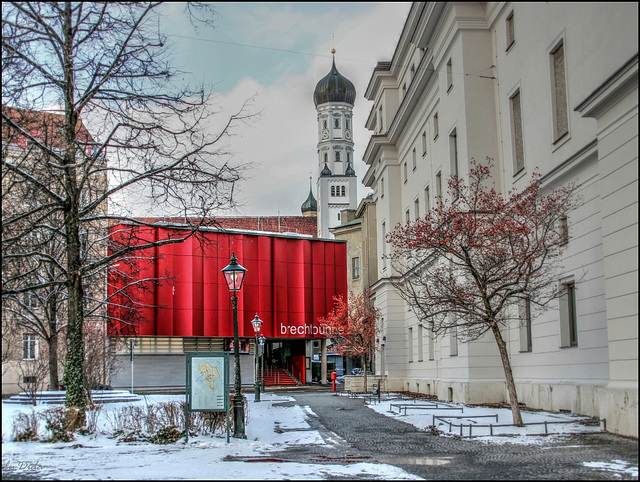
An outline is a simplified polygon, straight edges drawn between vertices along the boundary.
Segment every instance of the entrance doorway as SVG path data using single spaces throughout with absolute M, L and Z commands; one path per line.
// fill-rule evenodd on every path
M 282 370 L 291 375 L 302 384 L 306 384 L 306 340 L 276 339 L 274 340 L 268 340 L 265 345 L 264 364 L 265 371 L 273 371 Z

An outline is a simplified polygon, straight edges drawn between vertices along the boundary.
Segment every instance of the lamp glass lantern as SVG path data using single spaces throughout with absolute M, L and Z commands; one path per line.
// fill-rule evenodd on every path
M 254 331 L 256 334 L 256 335 L 260 332 L 263 322 L 258 316 L 258 314 L 256 314 L 254 319 L 251 321 Z
M 229 291 L 234 292 L 240 291 L 247 270 L 237 262 L 237 259 L 234 252 L 231 257 L 230 262 L 226 267 L 221 270 L 225 278 L 226 283 L 228 287 Z

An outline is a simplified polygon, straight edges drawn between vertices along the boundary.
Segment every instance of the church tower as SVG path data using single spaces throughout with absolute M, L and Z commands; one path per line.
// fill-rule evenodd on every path
M 338 72 L 334 56 L 331 71 L 317 83 L 314 93 L 314 102 L 317 110 L 318 136 L 317 152 L 319 177 L 317 182 L 318 210 L 317 214 L 318 238 L 334 238 L 329 229 L 341 225 L 340 212 L 345 209 L 357 209 L 357 180 L 353 164 L 353 124 L 352 111 L 355 100 L 356 92 L 352 82 Z

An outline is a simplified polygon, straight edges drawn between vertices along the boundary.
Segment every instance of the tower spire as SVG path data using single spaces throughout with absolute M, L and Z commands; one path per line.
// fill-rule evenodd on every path
M 331 48 L 332 64 L 331 71 L 317 83 L 314 92 L 314 101 L 317 113 L 318 131 L 318 142 L 317 146 L 319 175 L 317 182 L 317 196 L 318 238 L 333 238 L 330 228 L 341 225 L 341 210 L 355 210 L 357 206 L 357 180 L 353 165 L 353 148 L 352 127 L 353 117 L 352 110 L 355 102 L 356 92 L 352 82 L 338 72 L 335 63 L 335 48 Z

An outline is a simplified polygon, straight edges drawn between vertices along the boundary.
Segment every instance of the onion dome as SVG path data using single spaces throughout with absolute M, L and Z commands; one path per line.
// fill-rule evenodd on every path
M 349 162 L 346 169 L 345 174 L 347 176 L 356 176 L 355 170 L 353 168 L 351 162 Z
M 332 172 L 328 167 L 326 161 L 323 169 L 320 174 L 321 177 L 330 176 L 332 176 Z
M 310 191 L 308 197 L 301 207 L 301 211 L 304 216 L 309 216 L 317 214 L 317 202 L 315 198 L 312 193 L 311 182 L 311 177 L 310 179 Z
M 356 94 L 355 87 L 351 81 L 339 73 L 335 65 L 335 59 L 334 57 L 332 68 L 329 74 L 328 74 L 317 83 L 314 93 L 314 102 L 316 107 L 320 104 L 331 102 L 343 102 L 354 105 Z

